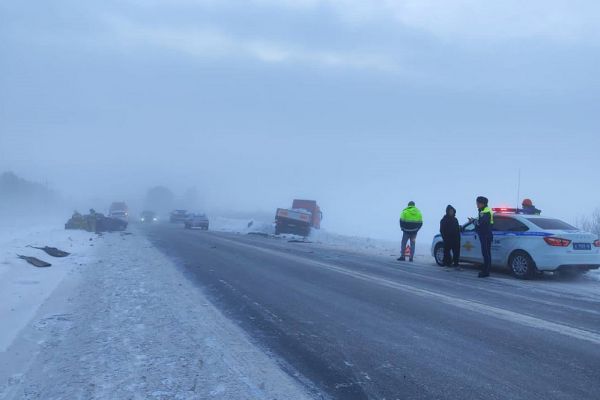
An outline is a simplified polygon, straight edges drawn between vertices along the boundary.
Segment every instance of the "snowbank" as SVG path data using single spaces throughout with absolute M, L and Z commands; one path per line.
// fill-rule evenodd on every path
M 75 267 L 88 263 L 91 244 L 89 240 L 94 235 L 81 231 L 67 231 L 59 225 L 40 224 L 36 226 L 19 226 L 15 224 L 8 225 L 4 224 L 0 230 L 0 318 L 2 322 L 0 332 L 0 352 L 5 351 L 11 344 L 20 332 L 32 319 L 39 308 L 52 294 L 64 279 L 74 274 Z M 41 247 L 45 246 L 56 247 L 71 253 L 71 256 L 64 258 L 54 258 L 39 250 L 27 247 L 29 245 Z M 37 268 L 16 257 L 16 253 L 36 257 L 53 264 L 48 268 Z

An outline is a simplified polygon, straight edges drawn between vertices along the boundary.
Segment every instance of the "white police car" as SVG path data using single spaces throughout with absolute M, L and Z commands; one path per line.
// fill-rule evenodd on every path
M 515 276 L 522 279 L 527 279 L 533 277 L 537 271 L 554 271 L 570 273 L 583 273 L 600 267 L 600 241 L 597 236 L 580 230 L 558 219 L 537 215 L 525 215 L 516 213 L 516 209 L 493 209 L 494 215 L 492 254 L 492 264 L 496 267 L 509 268 Z M 460 261 L 474 263 L 483 263 L 479 239 L 474 224 L 470 222 L 461 227 L 461 248 Z M 444 247 L 441 235 L 434 236 L 432 247 L 432 253 L 438 265 L 443 265 L 443 257 Z

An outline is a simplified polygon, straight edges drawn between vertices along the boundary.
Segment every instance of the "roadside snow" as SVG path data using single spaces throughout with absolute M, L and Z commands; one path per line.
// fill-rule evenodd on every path
M 0 353 L 0 398 L 13 399 L 252 399 L 309 399 L 303 387 L 251 342 L 242 330 L 220 313 L 172 262 L 151 246 L 145 237 L 134 235 L 108 234 L 94 241 L 93 253 L 86 265 L 80 266 L 80 279 L 65 280 L 6 351 Z
M 274 234 L 275 230 L 273 222 L 258 221 L 253 219 L 241 219 L 221 217 L 216 217 L 211 219 L 210 223 L 211 227 L 211 230 L 217 231 L 239 233 L 255 233 Z
M 398 257 L 400 254 L 400 239 L 396 242 L 389 240 L 376 239 L 365 237 L 349 236 L 333 233 L 322 229 L 312 231 L 309 239 L 318 243 L 326 244 L 330 247 L 370 254 L 384 256 L 391 256 Z M 424 246 L 417 240 L 417 249 L 415 256 L 421 260 L 418 261 L 422 261 L 428 255 L 420 249 Z M 427 242 L 427 247 L 431 244 Z
M 32 319 L 39 308 L 52 294 L 63 280 L 74 273 L 74 268 L 78 265 L 86 263 L 90 246 L 88 241 L 92 234 L 80 231 L 67 231 L 63 229 L 44 225 L 39 225 L 34 227 L 2 226 L 0 237 L 0 314 L 2 329 L 0 329 L 0 352 L 5 351 L 19 333 Z M 54 258 L 39 250 L 27 247 L 27 245 L 57 247 L 73 254 L 66 258 Z M 37 268 L 16 257 L 16 254 L 33 256 L 51 263 L 52 267 L 44 268 Z
M 398 257 L 400 253 L 401 232 L 399 231 L 398 241 L 375 239 L 367 237 L 349 236 L 332 232 L 325 229 L 316 230 L 314 228 L 307 240 L 330 247 L 348 251 L 352 251 L 383 256 L 391 256 Z M 273 223 L 251 219 L 245 220 L 232 218 L 216 217 L 211 220 L 211 229 L 217 231 L 245 234 L 261 234 L 274 236 L 274 227 Z M 429 253 L 431 243 L 431 239 L 426 237 L 419 237 L 417 241 L 416 258 L 422 262 L 435 262 Z M 279 237 L 290 240 L 302 240 L 303 238 L 299 236 L 286 234 Z

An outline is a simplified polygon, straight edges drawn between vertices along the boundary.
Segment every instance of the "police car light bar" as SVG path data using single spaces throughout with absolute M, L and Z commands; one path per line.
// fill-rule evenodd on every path
M 515 208 L 500 207 L 498 208 L 492 208 L 492 211 L 496 213 L 517 213 L 518 210 Z

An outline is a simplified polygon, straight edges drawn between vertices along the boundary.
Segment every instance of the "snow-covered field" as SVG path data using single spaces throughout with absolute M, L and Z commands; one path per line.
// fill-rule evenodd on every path
M 209 303 L 200 290 L 187 280 L 173 263 L 155 249 L 140 235 L 105 234 L 101 237 L 87 233 L 50 228 L 38 228 L 5 233 L 0 244 L 2 306 L 0 313 L 2 332 L 0 355 L 0 399 L 191 399 L 204 398 L 227 399 L 299 399 L 310 398 L 300 384 L 284 372 L 276 362 L 253 344 L 245 334 Z M 37 250 L 23 248 L 27 244 L 56 246 L 72 252 L 72 256 L 62 259 L 52 258 Z M 39 269 L 13 257 L 14 252 L 37 255 L 53 263 L 52 267 Z

